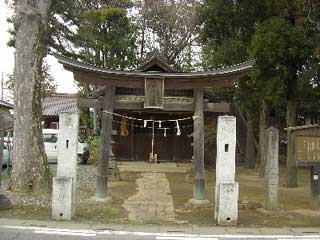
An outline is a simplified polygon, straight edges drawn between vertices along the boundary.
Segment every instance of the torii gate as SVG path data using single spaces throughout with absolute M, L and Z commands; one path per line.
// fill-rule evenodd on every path
M 228 104 L 204 103 L 204 88 L 224 88 L 233 86 L 235 81 L 247 76 L 255 61 L 250 61 L 235 65 L 211 71 L 182 73 L 171 72 L 159 58 L 155 57 L 150 60 L 147 64 L 157 63 L 165 72 L 153 71 L 134 71 L 112 70 L 91 65 L 68 59 L 59 55 L 55 55 L 59 62 L 63 65 L 65 69 L 73 72 L 76 81 L 88 84 L 100 85 L 105 87 L 105 95 L 103 100 L 86 99 L 80 99 L 78 107 L 103 108 L 101 123 L 101 148 L 96 186 L 96 197 L 104 200 L 107 196 L 107 174 L 109 158 L 112 129 L 112 115 L 106 113 L 112 113 L 116 109 L 128 109 L 141 110 L 151 108 L 157 109 L 160 111 L 186 111 L 194 112 L 194 130 L 194 177 L 193 200 L 200 202 L 205 200 L 205 179 L 204 156 L 204 111 L 215 112 L 217 108 L 229 108 Z M 164 89 L 188 89 L 194 91 L 192 102 L 168 102 L 164 94 Z M 145 97 L 141 100 L 123 101 L 115 96 L 115 88 L 117 87 L 145 89 Z

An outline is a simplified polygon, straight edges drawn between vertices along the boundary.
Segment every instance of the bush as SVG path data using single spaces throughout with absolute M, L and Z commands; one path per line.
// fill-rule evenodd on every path
M 88 162 L 88 163 L 93 164 L 97 163 L 99 157 L 100 149 L 100 136 L 95 136 L 90 140 L 89 145 L 90 156 Z

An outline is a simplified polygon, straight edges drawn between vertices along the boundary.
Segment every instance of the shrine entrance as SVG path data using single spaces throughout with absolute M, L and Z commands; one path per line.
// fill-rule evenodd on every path
M 105 199 L 107 195 L 107 175 L 112 135 L 116 122 L 115 118 L 120 117 L 117 134 L 119 139 L 114 143 L 118 157 L 126 155 L 134 160 L 140 158 L 145 159 L 146 155 L 150 150 L 150 124 L 154 136 L 151 140 L 151 148 L 152 158 L 159 154 L 159 159 L 168 160 L 193 156 L 194 176 L 193 200 L 198 201 L 203 201 L 205 197 L 204 141 L 204 112 L 226 113 L 230 112 L 230 105 L 226 103 L 214 103 L 207 100 L 204 92 L 204 88 L 219 88 L 232 87 L 235 81 L 247 76 L 254 63 L 251 61 L 232 66 L 205 72 L 177 72 L 156 52 L 152 57 L 147 60 L 140 68 L 134 71 L 113 70 L 97 67 L 72 60 L 56 55 L 58 60 L 66 70 L 73 72 L 75 81 L 98 86 L 98 90 L 93 93 L 91 99 L 78 98 L 78 107 L 102 109 L 101 124 L 101 149 L 97 176 L 96 197 Z M 132 120 L 132 125 L 128 124 L 127 132 L 122 129 L 125 133 L 121 132 L 121 122 L 124 118 L 129 124 Z M 163 126 L 170 127 L 165 138 Z M 193 125 L 190 129 L 185 131 L 183 125 Z M 133 128 L 130 136 L 129 131 L 131 126 Z M 122 137 L 126 137 L 126 141 L 123 141 Z M 188 116 L 186 121 L 184 116 Z M 131 140 L 132 144 L 128 144 Z
M 113 152 L 117 160 L 142 161 L 149 161 L 149 156 L 152 151 L 152 140 L 154 143 L 154 154 L 157 154 L 157 162 L 190 162 L 193 155 L 193 149 L 192 144 L 193 140 L 192 136 L 193 130 L 193 124 L 192 115 L 188 114 L 156 113 L 149 113 L 145 112 L 141 113 L 136 113 L 132 112 L 124 113 L 119 112 L 119 115 L 127 116 L 144 119 L 162 119 L 161 126 L 156 121 L 154 128 L 154 136 L 152 132 L 152 124 L 150 121 L 145 127 L 143 121 L 126 120 L 125 125 L 121 123 L 121 117 L 115 116 L 113 118 L 113 129 L 118 133 L 113 136 Z M 190 118 L 180 123 L 181 126 L 180 135 L 177 134 L 176 122 L 169 122 L 166 120 L 182 118 Z

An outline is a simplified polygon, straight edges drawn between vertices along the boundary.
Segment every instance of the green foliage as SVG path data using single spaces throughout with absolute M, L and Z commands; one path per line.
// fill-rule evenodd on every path
M 303 29 L 295 26 L 291 24 L 286 20 L 282 18 L 272 18 L 259 26 L 255 34 L 252 39 L 251 47 L 249 51 L 250 56 L 256 59 L 256 64 L 252 76 L 256 81 L 260 87 L 266 90 L 266 94 L 269 101 L 275 105 L 290 94 L 291 89 L 290 85 L 298 73 L 303 71 L 303 69 L 308 63 L 308 59 L 312 53 L 312 47 L 305 39 L 305 35 Z
M 236 86 L 233 100 L 239 104 L 242 110 L 251 112 L 258 118 L 259 101 L 260 95 L 266 95 L 269 102 L 276 109 L 278 117 L 285 116 L 287 97 L 293 94 L 302 93 L 306 91 L 314 93 L 319 79 L 319 50 L 320 16 L 319 12 L 320 6 L 319 1 L 289 1 L 263 0 L 259 1 L 249 0 L 236 1 L 232 0 L 205 0 L 200 10 L 200 14 L 203 25 L 201 36 L 203 43 L 203 68 L 208 69 L 229 65 L 249 59 L 255 58 L 257 62 L 250 78 L 239 81 Z M 226 95 L 228 100 L 231 97 Z M 304 90 L 300 87 L 304 85 Z
M 92 138 L 89 143 L 89 148 L 90 156 L 88 162 L 88 163 L 93 164 L 97 163 L 99 158 L 100 148 L 100 136 L 96 136 Z
M 90 62 L 94 61 L 98 65 L 111 68 L 123 69 L 135 65 L 135 41 L 134 28 L 127 15 L 126 9 L 103 6 L 98 9 L 89 9 L 83 12 L 80 17 L 80 25 L 77 36 L 79 41 L 78 46 L 82 48 L 81 54 L 84 59 Z M 95 54 L 91 54 L 93 50 Z M 89 48 L 92 51 L 88 51 Z
M 197 44 L 198 28 L 199 30 L 197 10 L 200 1 L 194 0 L 159 1 L 141 0 L 135 0 L 135 6 L 138 12 L 138 13 L 135 17 L 135 21 L 138 27 L 138 31 L 139 35 L 138 42 L 140 46 L 140 60 L 142 60 L 146 57 L 146 53 L 157 49 L 167 60 L 169 64 L 174 66 L 179 71 L 189 71 L 194 69 L 195 61 L 194 55 Z
M 135 54 L 135 34 L 136 30 L 131 20 L 128 16 L 128 8 L 132 8 L 132 3 L 130 0 L 114 1 L 105 1 L 93 0 L 95 1 L 79 0 L 75 1 L 67 0 L 53 4 L 51 22 L 51 32 L 50 45 L 53 51 L 75 59 L 79 59 L 85 62 L 90 63 L 104 67 L 121 69 L 133 67 L 136 63 Z

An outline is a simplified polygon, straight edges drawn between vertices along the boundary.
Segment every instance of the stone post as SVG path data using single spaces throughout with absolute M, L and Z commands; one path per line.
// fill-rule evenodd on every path
M 313 210 L 319 210 L 319 204 L 320 186 L 320 178 L 319 180 L 320 172 L 320 168 L 319 164 L 315 164 L 310 170 L 310 182 L 311 202 L 311 206 Z
M 235 162 L 236 140 L 236 118 L 232 116 L 218 116 L 217 139 L 217 147 L 216 170 L 216 178 L 215 201 L 215 210 L 214 217 L 218 222 L 218 224 L 225 225 L 233 225 L 237 223 L 238 213 L 238 185 L 235 181 Z
M 77 180 L 77 164 L 78 142 L 79 120 L 79 113 L 70 113 L 66 112 L 60 114 L 59 119 L 58 149 L 58 157 L 57 176 L 53 180 L 52 209 L 52 215 L 53 219 L 58 220 L 70 220 L 72 219 L 75 207 L 76 186 Z
M 268 142 L 267 151 L 267 157 L 265 167 L 265 186 L 266 198 L 265 196 L 266 209 L 271 210 L 275 210 L 278 206 L 278 196 L 279 168 L 279 153 L 279 130 L 273 127 L 271 127 L 267 129 L 267 137 Z

